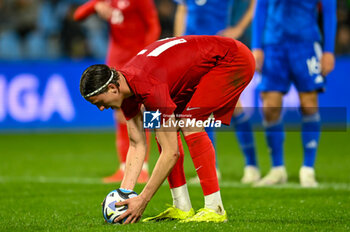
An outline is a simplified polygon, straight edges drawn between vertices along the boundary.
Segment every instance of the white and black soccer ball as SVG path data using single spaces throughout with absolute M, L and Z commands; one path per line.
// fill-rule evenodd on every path
M 115 224 L 114 219 L 116 218 L 125 212 L 128 208 L 128 206 L 126 205 L 119 207 L 115 207 L 115 203 L 123 201 L 130 198 L 135 197 L 139 194 L 135 193 L 137 192 L 126 190 L 121 189 L 117 189 L 112 191 L 107 195 L 102 204 L 102 210 L 103 216 L 106 222 L 108 223 Z M 119 221 L 120 224 L 124 222 L 126 218 L 121 221 Z

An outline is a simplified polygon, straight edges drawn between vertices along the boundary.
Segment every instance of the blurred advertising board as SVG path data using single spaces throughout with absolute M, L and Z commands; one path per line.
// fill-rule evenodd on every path
M 90 64 L 103 63 L 102 61 L 76 61 L 64 60 L 62 61 L 34 61 L 0 62 L 0 131 L 15 131 L 52 130 L 56 131 L 70 129 L 74 130 L 107 129 L 113 129 L 114 122 L 112 110 L 101 112 L 94 106 L 83 99 L 80 94 L 79 89 L 80 75 Z M 348 67 L 350 67 L 350 57 L 338 57 L 336 64 L 336 68 L 327 78 L 327 91 L 319 96 L 320 112 L 322 121 L 326 123 L 335 123 L 344 129 L 350 121 L 349 111 L 350 107 L 350 78 L 348 78 Z M 257 125 L 261 124 L 261 109 L 262 105 L 257 88 L 260 77 L 258 73 L 242 95 L 241 99 L 246 110 L 251 116 L 253 122 Z M 284 98 L 284 118 L 289 122 L 297 124 L 300 120 L 300 113 L 298 96 L 296 89 L 292 88 Z
M 83 99 L 80 94 L 79 89 L 79 85 L 80 77 L 85 68 L 94 63 L 103 63 L 101 62 L 83 62 L 62 61 L 58 62 L 12 62 L 0 63 L 0 130 L 16 130 L 51 129 L 58 130 L 71 129 L 108 128 L 113 127 L 113 123 L 112 111 L 101 112 L 94 106 Z

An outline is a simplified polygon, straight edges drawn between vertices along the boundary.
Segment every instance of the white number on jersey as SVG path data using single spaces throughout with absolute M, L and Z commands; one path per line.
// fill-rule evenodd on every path
M 173 40 L 163 44 L 159 46 L 150 52 L 147 56 L 153 57 L 157 57 L 158 56 L 165 51 L 170 48 L 176 45 L 187 42 L 186 40 L 182 38 L 182 39 Z M 146 53 L 147 51 L 147 49 L 145 49 L 141 51 L 136 55 L 141 55 Z
M 114 9 L 112 13 L 111 22 L 111 24 L 119 24 L 123 23 L 124 19 L 124 17 L 122 11 L 121 11 L 118 9 Z

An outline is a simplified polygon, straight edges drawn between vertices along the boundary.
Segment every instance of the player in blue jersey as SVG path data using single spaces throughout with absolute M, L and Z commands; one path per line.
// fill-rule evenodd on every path
M 287 174 L 284 164 L 284 156 L 283 145 L 285 136 L 281 119 L 282 96 L 289 91 L 290 84 L 294 84 L 299 93 L 302 116 L 302 141 L 304 153 L 304 161 L 299 173 L 301 187 L 314 187 L 318 185 L 315 176 L 314 166 L 320 133 L 320 116 L 318 110 L 318 92 L 323 91 L 325 87 L 325 76 L 334 69 L 335 58 L 333 54 L 336 28 L 336 0 L 310 0 L 306 1 L 294 0 L 258 0 L 253 25 L 253 36 L 252 47 L 256 62 L 256 69 L 262 72 L 262 79 L 260 86 L 264 110 L 264 124 L 266 133 L 267 143 L 271 153 L 272 163 L 272 170 L 256 185 L 263 186 L 285 183 L 287 179 Z M 318 26 L 318 10 L 322 10 L 323 20 L 323 39 Z M 323 52 L 320 43 L 323 47 Z
M 221 35 L 235 39 L 239 39 L 251 22 L 255 4 L 255 0 L 244 0 L 250 2 L 249 6 L 242 17 L 234 26 L 230 26 L 230 18 L 234 1 L 232 0 L 175 0 L 178 4 L 175 17 L 174 36 L 188 35 Z M 245 157 L 245 166 L 243 178 L 240 180 L 244 183 L 248 184 L 256 182 L 260 179 L 260 173 L 257 164 L 253 134 L 249 118 L 243 110 L 241 102 L 238 102 L 232 121 L 235 128 L 237 138 L 239 142 L 242 151 Z M 213 128 L 207 128 L 207 132 L 215 147 L 216 144 Z M 220 178 L 220 172 L 217 170 L 218 177 Z M 194 179 L 199 182 L 198 178 Z M 194 182 L 192 178 L 190 181 Z

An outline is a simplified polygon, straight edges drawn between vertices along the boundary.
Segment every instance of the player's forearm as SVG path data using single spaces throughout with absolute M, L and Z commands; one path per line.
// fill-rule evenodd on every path
M 153 196 L 169 174 L 176 163 L 178 159 L 179 156 L 177 151 L 173 150 L 174 151 L 168 151 L 164 148 L 154 168 L 151 176 L 141 194 L 146 201 L 150 201 Z
M 184 35 L 185 31 L 185 25 L 187 14 L 187 9 L 185 5 L 178 4 L 180 5 L 177 6 L 176 15 L 175 13 L 174 31 L 174 36 L 180 36 Z
M 127 154 L 127 156 L 125 168 L 125 172 L 123 180 L 121 184 L 121 188 L 133 190 L 134 187 L 136 183 L 146 156 L 147 146 L 146 148 L 146 143 L 142 143 L 134 145 L 130 145 Z
M 247 10 L 242 18 L 238 23 L 237 26 L 241 28 L 244 32 L 248 26 L 251 22 L 253 17 L 255 6 L 255 4 L 256 0 L 251 0 L 250 4 Z
M 95 12 L 95 8 L 94 10 L 95 4 L 100 0 L 91 0 L 80 6 L 77 9 L 74 13 L 74 20 L 77 21 L 83 20 L 92 14 L 96 13 Z
M 135 116 L 127 121 L 127 125 L 129 140 L 129 148 L 127 154 L 125 172 L 123 180 L 121 184 L 121 188 L 129 189 L 133 189 L 136 183 L 138 177 L 141 171 L 144 160 L 146 156 L 147 148 L 146 138 L 145 133 L 143 128 L 142 117 L 142 113 L 138 112 Z

